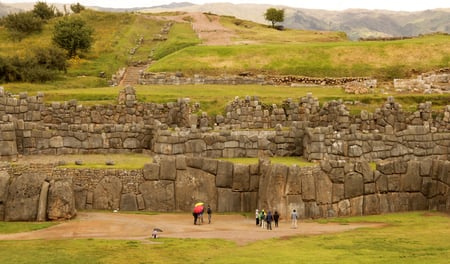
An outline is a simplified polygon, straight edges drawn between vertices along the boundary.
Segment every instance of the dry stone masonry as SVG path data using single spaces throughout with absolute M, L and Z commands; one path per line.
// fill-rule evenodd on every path
M 138 102 L 133 87 L 127 87 L 119 91 L 117 105 L 80 106 L 75 100 L 46 104 L 42 93 L 30 97 L 25 93 L 13 96 L 0 87 L 0 159 L 7 162 L 0 164 L 0 221 L 24 221 L 69 219 L 76 215 L 76 209 L 108 209 L 159 211 L 189 211 L 193 203 L 200 200 L 210 203 L 217 212 L 253 211 L 255 207 L 276 209 L 285 216 L 293 209 L 298 209 L 302 218 L 310 218 L 372 214 L 413 210 L 433 210 L 450 211 L 449 189 L 450 181 L 450 104 L 439 111 L 433 111 L 430 102 L 419 104 L 415 112 L 407 112 L 391 97 L 374 112 L 363 111 L 357 115 L 351 115 L 343 101 L 335 100 L 321 104 L 311 94 L 297 99 L 288 98 L 280 105 L 266 105 L 256 97 L 235 98 L 226 108 L 224 115 L 211 116 L 207 113 L 193 114 L 198 111 L 198 105 L 186 98 L 163 104 Z M 154 162 L 138 170 L 96 169 L 63 169 L 54 164 L 42 165 L 14 166 L 9 162 L 19 159 L 20 155 L 145 152 L 154 154 Z M 265 159 L 271 156 L 302 156 L 318 165 L 304 168 L 272 164 Z M 259 157 L 259 164 L 242 165 L 212 158 Z M 376 164 L 375 170 L 370 164 Z

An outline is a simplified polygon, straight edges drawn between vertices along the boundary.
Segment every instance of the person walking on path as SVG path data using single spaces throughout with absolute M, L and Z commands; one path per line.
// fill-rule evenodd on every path
M 268 213 L 266 217 L 266 220 L 267 230 L 272 230 L 272 226 L 271 224 L 273 220 L 273 216 L 271 212 L 272 211 L 268 211 Z
M 208 204 L 207 212 L 208 216 L 208 223 L 210 224 L 211 223 L 212 211 L 212 210 Z
M 295 209 L 294 209 L 291 214 L 291 228 L 297 228 L 297 223 L 298 215 Z
M 255 214 L 256 221 L 256 225 L 259 225 L 259 217 L 260 219 L 259 211 L 260 210 L 256 209 Z
M 280 215 L 279 214 L 276 210 L 273 215 L 274 223 L 275 223 L 275 227 L 278 227 L 278 223 Z

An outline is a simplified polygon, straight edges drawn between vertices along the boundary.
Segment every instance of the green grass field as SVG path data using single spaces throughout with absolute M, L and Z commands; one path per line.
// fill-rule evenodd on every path
M 136 241 L 83 239 L 40 240 L 18 241 L 0 241 L 0 263 L 13 263 L 17 264 L 38 263 L 44 264 L 99 263 L 113 264 L 118 263 L 251 263 L 258 261 L 284 263 L 379 263 L 442 264 L 447 263 L 450 258 L 450 219 L 448 214 L 444 214 L 432 212 L 410 212 L 372 216 L 329 219 L 344 224 L 351 222 L 371 222 L 384 223 L 384 227 L 376 228 L 364 228 L 342 233 L 310 236 L 302 236 L 287 238 L 277 238 L 255 242 L 244 246 L 238 246 L 234 242 L 217 239 L 181 239 L 160 237 L 157 244 L 146 244 Z M 0 233 L 5 233 L 9 225 L 18 225 L 15 223 L 5 223 L 0 226 Z M 25 231 L 31 229 L 24 226 L 28 225 L 33 226 L 34 222 L 23 225 Z

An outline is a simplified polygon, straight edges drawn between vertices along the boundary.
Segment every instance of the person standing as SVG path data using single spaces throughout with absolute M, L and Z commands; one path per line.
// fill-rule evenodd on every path
M 259 211 L 257 208 L 255 212 L 256 223 L 257 227 L 259 224 L 259 217 L 260 219 Z
M 260 213 L 260 224 L 261 228 L 265 228 L 266 227 L 265 222 L 265 218 L 266 216 L 265 211 L 263 208 L 262 211 Z
M 275 227 L 278 227 L 278 223 L 280 215 L 279 214 L 276 210 L 273 215 L 274 223 L 275 223 Z
M 298 215 L 295 209 L 294 209 L 291 214 L 291 228 L 297 228 L 297 223 Z
M 198 214 L 195 212 L 193 212 L 194 221 L 194 225 L 197 225 Z
M 267 230 L 272 230 L 272 226 L 271 224 L 273 220 L 273 216 L 271 212 L 272 211 L 268 211 L 266 218 L 266 222 Z
M 208 216 L 208 223 L 210 224 L 211 223 L 212 211 L 212 210 L 208 204 L 207 212 Z

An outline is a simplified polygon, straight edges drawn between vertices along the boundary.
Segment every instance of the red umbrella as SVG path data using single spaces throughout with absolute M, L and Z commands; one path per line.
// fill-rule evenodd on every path
M 194 207 L 194 211 L 192 212 L 199 214 L 197 213 L 201 213 L 202 212 L 204 208 L 203 204 L 199 205 L 197 205 Z

